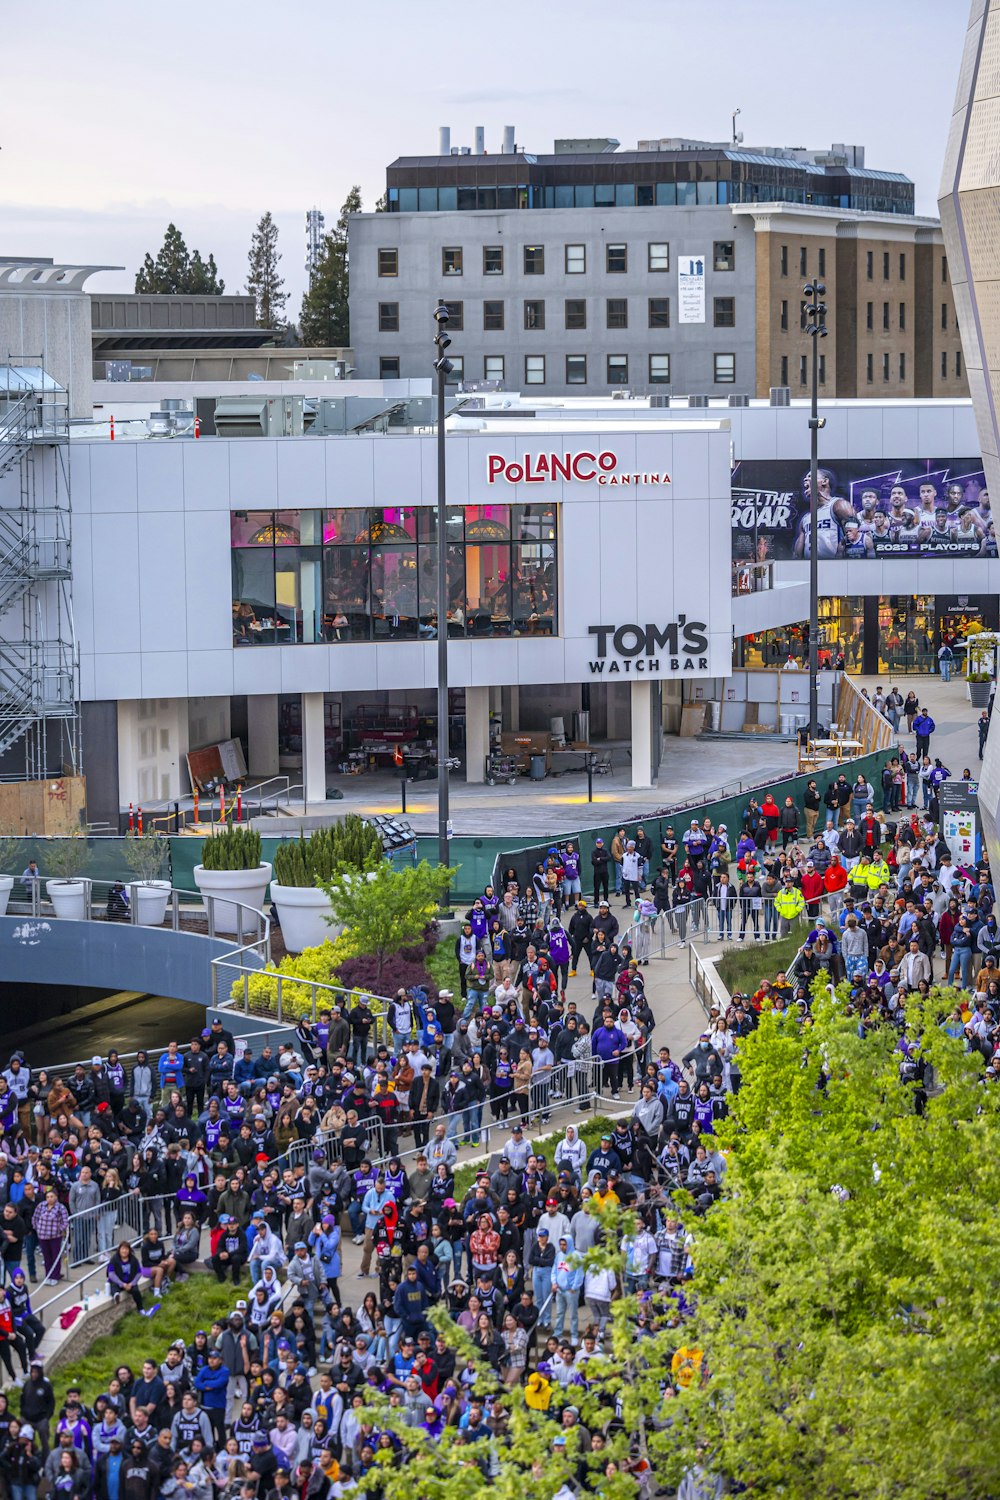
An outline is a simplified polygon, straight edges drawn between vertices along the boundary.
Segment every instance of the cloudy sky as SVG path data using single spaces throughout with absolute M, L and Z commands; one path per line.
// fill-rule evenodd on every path
M 798 0 L 552 0 L 416 7 L 405 0 L 285 0 L 219 0 L 200 6 L 155 6 L 120 0 L 50 0 L 39 13 L 24 4 L 9 6 L 0 57 L 0 252 L 125 267 L 92 280 L 89 286 L 131 290 L 136 267 L 174 219 L 191 247 L 216 254 L 228 291 L 244 290 L 249 236 L 260 213 L 269 208 L 277 219 L 293 315 L 304 287 L 304 211 L 318 205 L 332 222 L 350 184 L 358 182 L 368 208 L 384 188 L 384 166 L 398 155 L 436 152 L 438 125 L 451 124 L 453 144 L 471 144 L 475 124 L 485 125 L 487 150 L 499 149 L 503 125 L 513 124 L 519 146 L 545 153 L 556 136 L 608 135 L 633 148 L 637 139 L 673 135 L 726 140 L 736 106 L 747 145 L 863 143 L 871 166 L 905 171 L 916 183 L 918 213 L 933 213 L 966 22 L 967 0 Z

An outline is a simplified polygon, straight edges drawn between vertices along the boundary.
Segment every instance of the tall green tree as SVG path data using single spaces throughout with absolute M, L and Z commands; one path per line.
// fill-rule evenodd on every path
M 348 225 L 350 214 L 362 212 L 361 188 L 355 184 L 350 191 L 342 207 L 334 230 L 324 237 L 323 254 L 310 280 L 309 288 L 303 298 L 300 315 L 300 330 L 302 345 L 309 347 L 344 347 L 350 344 Z
M 135 281 L 135 292 L 151 294 L 223 294 L 225 284 L 218 276 L 218 269 L 212 253 L 205 262 L 197 248 L 193 253 L 189 252 L 182 234 L 175 224 L 171 223 L 167 226 L 163 242 L 155 258 L 147 251 Z
M 722 1199 L 699 1219 L 685 1194 L 674 1195 L 691 1236 L 695 1278 L 679 1298 L 657 1294 L 645 1305 L 646 1329 L 638 1334 L 636 1296 L 616 1301 L 602 1357 L 586 1365 L 586 1385 L 550 1386 L 545 1413 L 531 1408 L 521 1386 L 497 1395 L 496 1376 L 481 1364 L 479 1382 L 489 1434 L 470 1461 L 469 1438 L 450 1429 L 436 1442 L 409 1427 L 370 1390 L 365 1405 L 379 1425 L 394 1427 L 409 1462 L 378 1453 L 366 1486 L 385 1500 L 446 1500 L 460 1486 L 464 1500 L 518 1500 L 527 1493 L 550 1497 L 589 1467 L 579 1492 L 596 1491 L 608 1500 L 635 1500 L 635 1482 L 622 1471 L 637 1463 L 653 1469 L 652 1493 L 677 1486 L 693 1469 L 724 1475 L 752 1494 L 801 1500 L 990 1500 L 998 1491 L 993 1417 L 1000 1397 L 1000 1363 L 995 1356 L 995 1267 L 1000 1249 L 1000 1084 L 983 1082 L 983 1058 L 941 1032 L 940 1019 L 954 1008 L 955 992 L 936 990 L 926 1004 L 911 996 L 907 1044 L 918 1043 L 936 1081 L 925 1104 L 906 1069 L 899 1033 L 889 1026 L 859 1038 L 857 1017 L 818 987 L 812 1024 L 767 1015 L 741 1046 L 742 1088 L 718 1133 L 728 1160 Z M 622 1268 L 619 1242 L 635 1216 L 604 1209 L 605 1242 L 585 1258 Z M 609 1433 L 604 1450 L 593 1456 L 570 1428 L 565 1447 L 551 1442 L 570 1404 L 585 1427 Z M 463 1366 L 471 1351 L 464 1334 L 437 1310 L 434 1316 Z M 684 1493 L 714 1494 L 713 1482 L 690 1486 Z
M 400 949 L 418 941 L 434 917 L 456 871 L 422 861 L 416 866 L 395 870 L 385 860 L 381 860 L 367 875 L 349 874 L 320 884 L 329 896 L 334 920 L 343 924 L 361 953 L 373 955 L 377 962 L 377 979 L 380 980 L 385 960 Z
M 278 267 L 282 257 L 278 249 L 278 229 L 269 210 L 261 216 L 254 231 L 248 256 L 247 291 L 254 296 L 257 325 L 266 328 L 280 328 L 284 322 L 284 313 L 287 296 Z

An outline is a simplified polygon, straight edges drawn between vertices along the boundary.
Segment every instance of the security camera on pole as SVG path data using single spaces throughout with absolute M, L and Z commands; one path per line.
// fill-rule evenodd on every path
M 445 381 L 455 366 L 445 356 L 451 341 L 446 331 L 450 313 L 445 303 L 439 303 L 433 314 L 436 326 L 434 368 L 437 374 L 437 564 L 438 568 L 437 635 L 438 670 L 437 697 L 438 740 L 437 753 L 438 793 L 438 858 L 442 867 L 450 866 L 449 843 L 451 834 L 449 810 L 449 713 L 447 612 L 448 608 L 445 441 Z M 447 908 L 449 900 L 447 891 L 442 898 L 442 907 Z
M 828 334 L 825 324 L 826 306 L 820 299 L 826 294 L 825 285 L 816 280 L 803 287 L 803 294 L 807 301 L 806 311 L 809 334 L 812 340 L 811 385 L 811 413 L 809 423 L 811 442 L 810 470 L 809 609 L 809 736 L 817 737 L 819 729 L 818 702 L 818 642 L 819 630 L 818 607 L 818 433 L 827 420 L 818 416 L 818 342 Z

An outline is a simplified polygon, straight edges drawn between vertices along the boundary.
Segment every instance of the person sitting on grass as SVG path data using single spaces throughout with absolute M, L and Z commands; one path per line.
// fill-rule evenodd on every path
M 139 1283 L 142 1273 L 139 1263 L 127 1241 L 121 1241 L 108 1264 L 107 1277 L 114 1301 L 119 1303 L 124 1292 L 130 1295 L 139 1311 L 143 1309 L 143 1301 Z
M 155 1293 L 166 1292 L 170 1287 L 170 1279 L 176 1271 L 176 1260 L 160 1240 L 158 1230 L 152 1225 L 142 1240 L 139 1251 L 139 1257 L 142 1280 L 150 1282 Z

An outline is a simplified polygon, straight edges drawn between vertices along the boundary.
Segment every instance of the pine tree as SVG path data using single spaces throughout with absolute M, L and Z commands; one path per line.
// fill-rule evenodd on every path
M 350 343 L 349 311 L 348 221 L 351 214 L 360 212 L 362 207 L 360 187 L 356 185 L 350 191 L 343 205 L 334 230 L 324 237 L 323 254 L 311 278 L 309 289 L 303 298 L 300 316 L 301 342 L 306 347 L 344 347 Z
M 278 230 L 270 211 L 266 211 L 260 219 L 253 234 L 248 259 L 247 291 L 255 297 L 257 325 L 266 328 L 280 328 L 284 322 L 284 312 L 287 296 L 278 268 L 281 255 L 277 248 Z
M 209 255 L 207 262 L 203 261 L 199 251 L 189 252 L 183 237 L 176 225 L 170 223 L 166 230 L 163 243 L 154 260 L 150 253 L 145 254 L 142 267 L 136 276 L 135 289 L 136 293 L 159 294 L 222 294 L 225 283 L 218 278 L 218 271 L 213 255 Z

